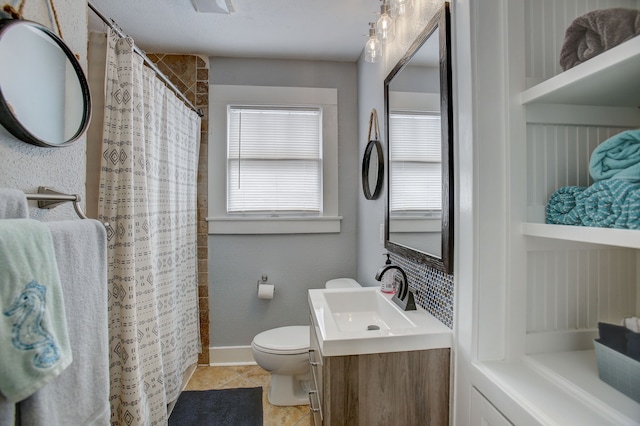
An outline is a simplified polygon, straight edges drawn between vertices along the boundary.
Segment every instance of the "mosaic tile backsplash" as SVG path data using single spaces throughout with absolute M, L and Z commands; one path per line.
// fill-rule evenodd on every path
M 391 253 L 391 259 L 392 263 L 401 267 L 407 275 L 411 288 L 415 289 L 416 302 L 427 311 L 452 330 L 453 323 L 454 280 L 453 276 L 400 256 Z

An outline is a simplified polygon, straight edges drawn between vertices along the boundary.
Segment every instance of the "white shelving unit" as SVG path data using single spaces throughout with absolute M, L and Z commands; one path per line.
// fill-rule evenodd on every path
M 474 110 L 474 182 L 477 186 L 475 246 L 472 293 L 464 284 L 456 289 L 462 307 L 471 310 L 472 314 L 459 313 L 462 325 L 472 329 L 468 340 L 471 362 L 467 372 L 471 386 L 510 423 L 520 425 L 570 425 L 601 426 L 640 425 L 640 404 L 599 379 L 593 343 L 598 334 L 598 322 L 619 322 L 624 316 L 640 314 L 640 231 L 545 224 L 544 207 L 553 192 L 563 186 L 587 186 L 592 183 L 588 170 L 590 155 L 599 144 L 621 131 L 640 127 L 640 37 L 634 38 L 564 72 L 558 62 L 566 28 L 579 16 L 592 10 L 617 7 L 640 8 L 640 0 L 601 0 L 594 2 L 570 0 L 496 0 L 471 9 L 475 24 L 470 38 L 476 41 L 472 77 Z M 486 407 L 476 402 L 468 424 L 476 424 Z M 465 419 L 466 412 L 458 411 L 459 418 Z
M 640 37 L 635 37 L 591 59 L 549 79 L 521 93 L 520 100 L 522 104 L 527 105 L 536 103 L 582 105 L 638 108 L 640 104 L 638 97 L 640 90 L 640 80 L 637 75 L 640 68 Z
M 592 351 L 576 351 L 574 352 L 551 353 L 527 357 L 523 361 L 510 363 L 491 361 L 474 366 L 480 375 L 475 379 L 491 402 L 502 401 L 508 398 L 512 400 L 511 404 L 497 404 L 500 410 L 513 425 L 532 425 L 629 426 L 638 425 L 638 411 L 633 400 L 620 398 L 616 390 L 608 386 L 604 387 L 596 383 L 598 376 L 591 373 L 595 360 Z M 491 380 L 491 385 L 484 384 L 483 380 Z
M 574 116 L 589 115 L 589 111 L 593 111 L 599 116 L 600 124 L 636 126 L 640 126 L 640 37 L 635 37 L 589 60 L 539 84 L 521 93 L 520 102 L 527 107 L 527 122 L 550 121 L 554 123 L 567 122 L 576 125 Z M 525 223 L 522 227 L 523 234 L 532 236 L 602 244 L 639 249 L 640 245 L 640 232 L 636 230 L 590 228 L 530 223 Z M 556 117 L 552 120 L 538 120 L 539 112 L 551 110 Z M 561 114 L 553 106 L 561 105 L 563 110 Z M 587 117 L 588 123 L 593 124 L 592 117 Z
M 636 37 L 588 61 L 543 82 L 521 93 L 520 102 L 524 105 L 528 123 L 543 123 L 611 126 L 640 126 L 640 37 Z M 599 379 L 593 350 L 565 351 L 558 347 L 559 351 L 534 354 L 527 354 L 522 362 L 511 368 L 519 368 L 544 377 L 553 386 L 569 393 L 577 401 L 604 415 L 615 424 L 640 424 L 640 405 Z M 595 228 L 542 224 L 544 223 L 523 223 L 521 229 L 523 236 L 635 249 L 640 249 L 640 230 Z
M 595 228 L 575 226 L 557 225 L 534 223 L 522 223 L 522 233 L 528 236 L 555 239 L 613 246 L 640 249 L 640 230 L 615 229 L 603 228 Z
M 562 388 L 569 389 L 573 395 L 587 405 L 595 408 L 616 424 L 631 424 L 640 422 L 640 404 L 629 398 L 621 397 L 619 392 L 599 379 L 594 351 L 586 350 L 584 351 L 574 351 L 538 354 L 527 357 L 526 362 L 529 367 L 538 372 Z

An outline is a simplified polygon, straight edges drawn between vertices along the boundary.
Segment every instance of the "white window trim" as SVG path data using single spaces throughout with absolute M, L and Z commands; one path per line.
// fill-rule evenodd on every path
M 208 234 L 265 234 L 336 233 L 340 232 L 341 218 L 338 214 L 338 134 L 337 89 L 331 88 L 278 87 L 263 86 L 210 85 L 209 94 L 208 177 Z M 228 104 L 296 106 L 311 106 L 323 108 L 323 211 L 321 216 L 298 217 L 262 217 L 229 215 L 226 211 L 226 144 L 227 108 Z

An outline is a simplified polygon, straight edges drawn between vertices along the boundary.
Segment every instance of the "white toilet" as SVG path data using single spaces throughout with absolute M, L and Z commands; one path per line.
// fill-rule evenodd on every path
M 308 354 L 310 334 L 309 326 L 285 326 L 264 331 L 255 336 L 252 342 L 252 351 L 254 359 L 261 368 L 271 373 L 271 382 L 268 400 L 273 405 L 282 406 L 305 405 L 309 403 L 308 394 L 310 387 L 310 368 Z M 348 278 L 338 278 L 326 282 L 325 288 L 341 288 L 360 287 L 356 280 Z

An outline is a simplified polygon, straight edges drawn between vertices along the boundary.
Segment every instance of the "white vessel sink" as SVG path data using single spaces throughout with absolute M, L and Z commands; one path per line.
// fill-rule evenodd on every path
M 312 319 L 319 341 L 320 348 L 324 356 L 350 355 L 444 348 L 451 347 L 452 334 L 451 330 L 419 306 L 416 311 L 404 311 L 391 301 L 391 296 L 381 292 L 378 287 L 364 287 L 362 288 L 316 289 L 309 290 L 309 303 L 312 315 Z
M 321 292 L 326 306 L 336 324 L 339 331 L 346 332 L 371 331 L 370 329 L 393 330 L 416 327 L 414 323 L 394 306 L 392 302 L 379 291 L 350 291 L 346 292 Z

